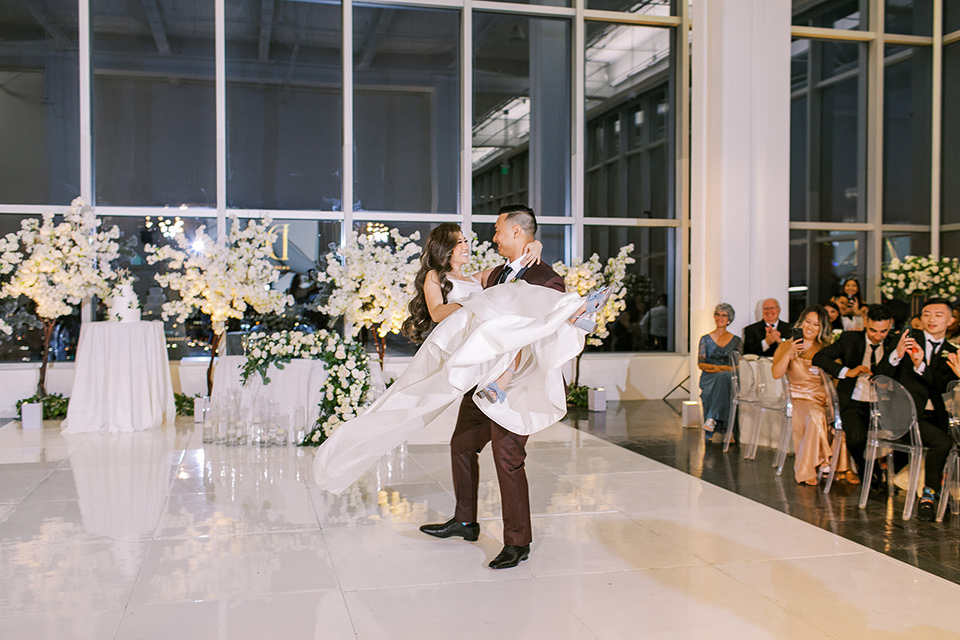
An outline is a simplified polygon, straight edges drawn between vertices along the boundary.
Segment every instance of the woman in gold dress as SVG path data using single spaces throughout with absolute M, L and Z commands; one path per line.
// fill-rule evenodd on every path
M 814 306 L 804 310 L 795 326 L 803 331 L 803 339 L 783 340 L 774 355 L 772 370 L 773 377 L 778 379 L 787 374 L 793 406 L 792 421 L 793 443 L 795 454 L 795 479 L 800 484 L 817 485 L 818 468 L 828 466 L 832 453 L 827 418 L 828 398 L 820 373 L 820 369 L 812 364 L 813 355 L 830 342 L 831 330 L 828 314 L 822 306 Z M 837 474 L 844 474 L 848 469 L 847 455 L 841 455 Z

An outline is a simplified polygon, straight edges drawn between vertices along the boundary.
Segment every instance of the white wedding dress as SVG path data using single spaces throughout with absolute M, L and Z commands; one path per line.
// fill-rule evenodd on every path
M 447 300 L 464 306 L 435 326 L 411 362 L 390 388 L 358 417 L 339 426 L 319 448 L 313 465 L 317 485 L 336 494 L 342 492 L 383 456 L 429 424 L 473 387 L 483 388 L 498 378 L 510 365 L 519 351 L 522 357 L 506 390 L 506 402 L 493 403 L 473 395 L 473 400 L 484 413 L 501 426 L 520 435 L 529 435 L 559 421 L 566 413 L 565 390 L 560 368 L 581 352 L 586 334 L 568 322 L 584 302 L 580 296 L 518 281 L 483 289 L 478 282 L 455 280 Z

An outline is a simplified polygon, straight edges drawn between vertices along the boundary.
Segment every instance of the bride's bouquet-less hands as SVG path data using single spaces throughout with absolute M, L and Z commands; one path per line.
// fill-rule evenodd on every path
M 235 216 L 230 216 L 230 232 L 225 243 L 219 243 L 206 233 L 205 227 L 199 227 L 192 241 L 182 234 L 175 237 L 177 247 L 166 245 L 159 247 L 149 245 L 145 247 L 148 264 L 169 261 L 169 271 L 156 274 L 155 278 L 159 285 L 178 294 L 179 299 L 168 301 L 162 307 L 164 320 L 175 316 L 181 323 L 196 309 L 210 316 L 214 336 L 211 347 L 211 361 L 208 370 L 208 394 L 212 393 L 213 360 L 229 319 L 242 319 L 250 306 L 259 314 L 279 313 L 293 301 L 292 297 L 269 287 L 280 276 L 271 259 L 272 246 L 276 239 L 276 233 L 270 230 L 270 217 L 261 221 L 251 220 L 243 227 Z
M 374 329 L 382 369 L 385 335 L 399 333 L 408 315 L 408 304 L 415 293 L 414 282 L 419 266 L 417 258 L 422 248 L 414 242 L 419 239 L 419 231 L 406 238 L 395 229 L 390 229 L 390 242 L 383 242 L 363 234 L 354 235 L 351 241 L 326 255 L 326 268 L 318 273 L 317 279 L 321 284 L 332 283 L 333 289 L 327 301 L 318 308 L 320 312 L 336 317 L 343 317 L 350 337 L 356 336 L 361 328 Z

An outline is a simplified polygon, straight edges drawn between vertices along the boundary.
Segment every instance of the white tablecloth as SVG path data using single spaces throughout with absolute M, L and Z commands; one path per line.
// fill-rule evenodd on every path
M 175 421 L 175 404 L 162 322 L 123 322 L 91 322 L 82 324 L 77 353 L 74 383 L 66 420 L 61 425 L 65 433 L 100 432 L 130 432 L 157 428 Z
M 269 384 L 264 386 L 260 374 L 254 373 L 244 386 L 241 381 L 241 370 L 246 361 L 245 356 L 223 356 L 218 359 L 215 369 L 212 402 L 215 403 L 232 389 L 240 389 L 242 409 L 247 411 L 259 397 L 269 400 L 278 400 L 282 412 L 292 412 L 298 406 L 304 407 L 307 424 L 313 425 L 318 416 L 322 389 L 327 377 L 325 364 L 322 360 L 294 359 L 279 370 L 273 364 L 268 367 Z M 376 398 L 386 389 L 377 364 L 371 364 L 371 397 Z

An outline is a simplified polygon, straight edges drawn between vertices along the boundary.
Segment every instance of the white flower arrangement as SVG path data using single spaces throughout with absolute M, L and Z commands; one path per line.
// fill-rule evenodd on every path
M 319 306 L 318 311 L 336 317 L 343 316 L 350 337 L 356 336 L 361 328 L 375 329 L 377 345 L 382 367 L 383 339 L 388 334 L 400 332 L 404 321 L 408 316 L 408 304 L 414 293 L 414 280 L 420 265 L 416 259 L 422 249 L 414 242 L 419 239 L 419 231 L 406 238 L 395 229 L 390 230 L 391 243 L 383 243 L 356 233 L 347 244 L 327 254 L 325 270 L 319 272 L 317 278 L 320 283 L 331 283 L 334 289 L 325 304 Z
M 37 316 L 43 321 L 44 345 L 37 395 L 46 396 L 45 375 L 50 339 L 58 318 L 72 313 L 74 307 L 92 296 L 107 297 L 117 276 L 112 264 L 118 256 L 120 231 L 116 225 L 105 231 L 99 229 L 101 222 L 92 208 L 86 206 L 82 199 L 76 198 L 64 214 L 62 222 L 56 222 L 54 212 L 44 212 L 41 220 L 30 218 L 21 220 L 21 229 L 6 235 L 0 242 L 0 276 L 9 277 L 0 290 L 0 295 L 12 298 L 23 296 L 35 302 Z M 8 332 L 10 328 L 3 322 L 0 331 Z
M 880 290 L 884 298 L 894 298 L 907 302 L 915 295 L 946 298 L 952 301 L 956 300 L 960 291 L 960 260 L 953 258 L 942 258 L 938 260 L 928 256 L 915 256 L 907 255 L 902 261 L 895 258 L 882 268 Z
M 246 361 L 240 375 L 244 383 L 255 373 L 259 373 L 264 383 L 269 384 L 267 370 L 272 363 L 278 370 L 294 359 L 321 359 L 325 362 L 328 375 L 321 391 L 318 420 L 302 444 L 311 446 L 320 444 L 341 424 L 355 417 L 369 402 L 367 395 L 370 386 L 371 376 L 367 354 L 359 343 L 343 340 L 337 333 L 321 330 L 313 334 L 297 331 L 251 334 L 246 345 Z
M 235 216 L 231 216 L 230 232 L 225 242 L 219 243 L 207 233 L 203 225 L 198 229 L 192 241 L 180 233 L 174 238 L 178 248 L 170 245 L 145 247 L 149 265 L 168 260 L 170 271 L 155 274 L 157 284 L 178 294 L 179 298 L 163 303 L 162 318 L 176 317 L 181 323 L 196 309 L 210 317 L 214 334 L 208 378 L 208 393 L 212 392 L 212 366 L 219 342 L 229 319 L 242 319 L 250 306 L 259 314 L 278 314 L 293 301 L 292 297 L 269 287 L 280 275 L 271 260 L 272 246 L 277 236 L 270 228 L 271 219 L 267 217 L 261 222 L 251 220 L 243 227 Z
M 624 281 L 627 265 L 634 263 L 635 259 L 630 256 L 634 249 L 634 245 L 630 244 L 621 248 L 617 255 L 609 259 L 607 265 L 602 265 L 598 255 L 594 254 L 586 261 L 576 260 L 568 267 L 562 262 L 553 263 L 553 268 L 564 280 L 566 290 L 584 296 L 601 286 L 611 286 L 612 292 L 604 307 L 599 310 L 596 317 L 597 330 L 586 338 L 586 343 L 598 347 L 609 334 L 608 325 L 615 321 L 626 305 L 623 299 L 626 292 Z

